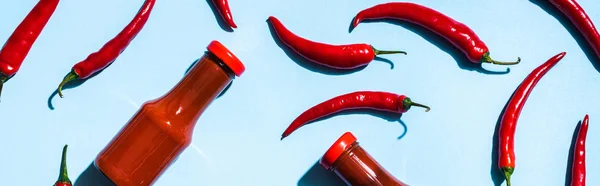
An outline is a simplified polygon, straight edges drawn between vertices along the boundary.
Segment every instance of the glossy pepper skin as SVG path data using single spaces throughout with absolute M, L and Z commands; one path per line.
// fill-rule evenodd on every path
M 586 138 L 588 129 L 589 121 L 589 116 L 586 114 L 583 120 L 579 129 L 573 154 L 572 171 L 571 175 L 572 177 L 570 186 L 585 186 L 586 180 L 586 142 Z
M 134 18 L 120 33 L 101 47 L 98 51 L 91 54 L 84 60 L 74 65 L 71 72 L 63 79 L 58 88 L 59 97 L 63 97 L 62 88 L 66 83 L 78 79 L 85 79 L 105 68 L 109 65 L 120 55 L 143 28 L 148 20 L 155 3 L 155 0 L 146 0 Z
M 333 45 L 311 41 L 301 37 L 293 33 L 284 26 L 277 18 L 271 16 L 267 19 L 273 27 L 279 39 L 287 46 L 299 55 L 310 61 L 330 68 L 346 70 L 347 69 L 353 69 L 368 65 L 375 57 L 376 55 L 383 54 L 392 54 L 399 53 L 406 54 L 406 52 L 400 51 L 381 51 L 377 50 L 368 44 L 359 44 Z
M 431 109 L 427 106 L 413 102 L 411 99 L 404 95 L 399 95 L 394 93 L 379 91 L 357 91 L 335 97 L 318 104 L 307 110 L 297 117 L 287 128 L 282 135 L 282 140 L 296 130 L 301 127 L 310 122 L 342 111 L 356 109 L 370 109 L 380 111 L 384 111 L 401 114 L 407 112 L 412 106 L 425 107 L 427 112 Z
M 530 94 L 535 86 L 544 75 L 564 57 L 567 53 L 563 52 L 554 56 L 531 72 L 518 87 L 509 101 L 502 116 L 499 129 L 499 147 L 498 151 L 499 155 L 499 160 L 498 165 L 505 177 L 507 182 L 507 186 L 510 186 L 510 178 L 515 168 L 514 137 L 519 116 Z
M 212 0 L 218 11 L 221 16 L 229 26 L 233 28 L 237 28 L 237 26 L 234 21 L 233 18 L 231 11 L 228 4 L 228 0 Z
M 28 54 L 33 45 L 41 33 L 57 7 L 59 3 L 59 0 L 40 0 L 33 8 L 17 27 L 8 39 L 0 51 L 0 93 L 3 85 L 7 79 L 15 75 L 20 68 L 22 63 Z
M 564 14 L 568 17 L 568 18 L 576 27 L 584 37 L 595 52 L 598 58 L 600 59 L 600 35 L 594 24 L 590 18 L 581 6 L 574 0 L 549 0 L 552 4 Z
M 389 3 L 379 4 L 361 11 L 355 16 L 352 25 L 353 28 L 363 21 L 366 20 L 393 19 L 404 21 L 419 25 L 443 37 L 464 53 L 472 63 L 489 63 L 501 65 L 513 65 L 520 62 L 520 58 L 515 62 L 501 62 L 493 60 L 490 56 L 489 50 L 485 43 L 478 37 L 474 31 L 464 24 L 453 19 L 435 10 L 418 4 L 405 2 L 393 2 Z
M 72 183 L 68 176 L 66 160 L 66 157 L 68 145 L 66 145 L 63 147 L 62 156 L 59 177 L 55 183 L 54 186 L 72 186 Z

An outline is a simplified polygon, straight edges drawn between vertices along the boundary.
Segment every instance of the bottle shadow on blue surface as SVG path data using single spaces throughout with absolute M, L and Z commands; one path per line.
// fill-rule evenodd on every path
M 572 136 L 572 141 L 570 145 L 567 162 L 567 168 L 565 174 L 565 186 L 571 186 L 572 177 L 571 175 L 573 170 L 572 169 L 573 160 L 574 152 L 575 147 L 577 143 L 577 139 L 579 130 L 582 124 L 582 121 L 579 121 L 575 128 L 575 129 Z
M 398 121 L 399 123 L 403 128 L 404 129 L 402 133 L 397 139 L 399 140 L 405 136 L 408 130 L 407 126 L 406 125 L 401 119 L 402 114 L 395 113 L 368 109 L 355 109 L 351 110 L 346 110 L 338 112 L 339 113 L 329 115 L 315 120 L 307 123 L 306 125 L 308 125 L 334 117 L 338 116 L 351 115 L 361 114 L 362 115 L 366 114 L 372 116 L 381 118 L 390 122 L 394 122 Z M 369 124 L 364 124 L 367 125 L 371 125 Z
M 562 12 L 552 5 L 549 1 L 545 0 L 528 0 L 538 6 L 559 21 L 559 22 L 570 34 L 576 41 L 581 49 L 583 50 L 585 54 L 588 59 L 592 64 L 597 71 L 600 72 L 600 59 L 585 38 L 579 31 L 576 27 Z
M 271 35 L 276 44 L 283 50 L 290 59 L 300 66 L 313 72 L 329 75 L 342 75 L 351 74 L 360 71 L 370 65 L 367 65 L 352 69 L 336 69 L 332 68 L 310 61 L 307 59 L 294 52 L 294 50 L 289 47 L 279 39 L 276 32 L 271 23 L 267 21 Z M 390 60 L 381 57 L 377 57 L 373 60 L 391 64 L 392 70 L 394 66 Z M 315 48 L 316 51 L 320 49 Z
M 64 85 L 62 91 L 64 94 L 65 90 L 66 90 L 78 87 L 87 81 L 93 78 L 104 71 L 104 70 L 108 68 L 112 65 L 114 61 L 113 61 L 106 67 L 93 74 L 89 77 L 85 79 L 79 79 L 79 78 L 69 82 Z M 57 95 L 58 95 L 58 89 L 55 89 L 53 93 L 49 96 L 47 101 L 47 105 L 50 110 L 54 110 L 55 108 L 52 103 L 53 98 Z M 64 79 L 61 79 L 57 82 L 56 86 L 60 85 L 58 84 Z M 67 74 L 66 74 L 65 77 L 69 75 Z
M 223 19 L 215 5 L 212 1 L 213 0 L 206 0 L 206 2 L 210 7 L 219 26 L 225 31 L 229 32 L 233 32 L 234 31 Z
M 318 161 L 300 178 L 300 179 L 297 184 L 299 186 L 346 186 L 345 182 L 337 176 L 334 172 L 326 170 L 323 166 L 322 167 Z
M 95 167 L 93 163 L 91 163 L 79 176 L 74 182 L 74 186 L 116 186 L 113 182 L 109 180 L 106 176 Z
M 480 73 L 494 75 L 498 75 L 507 74 L 510 72 L 510 68 L 507 67 L 506 71 L 490 71 L 484 68 L 483 68 L 481 64 L 476 64 L 471 62 L 464 53 L 447 40 L 441 36 L 421 26 L 409 22 L 401 21 L 393 19 L 382 19 L 378 20 L 365 20 L 361 23 L 376 23 L 378 22 L 391 24 L 399 26 L 411 31 L 419 35 L 423 38 L 439 48 L 445 52 L 451 55 L 461 69 L 471 71 L 476 71 Z M 354 29 L 350 23 L 349 29 L 349 33 Z
M 230 82 L 216 98 L 219 98 L 225 94 L 229 89 L 233 83 L 233 82 L 234 81 Z M 184 76 L 196 65 L 199 60 L 200 62 L 200 58 L 197 59 L 191 63 L 191 64 L 186 70 L 184 74 Z

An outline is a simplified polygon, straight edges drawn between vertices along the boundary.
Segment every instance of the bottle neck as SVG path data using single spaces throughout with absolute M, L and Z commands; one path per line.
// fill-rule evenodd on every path
M 206 108 L 225 88 L 235 77 L 233 72 L 223 62 L 210 52 L 206 52 L 204 56 L 196 62 L 179 83 L 166 94 L 155 102 L 156 107 L 160 109 L 172 125 L 178 125 L 181 127 L 193 127 L 200 116 Z
M 332 170 L 349 185 L 369 185 L 402 186 L 407 185 L 398 180 L 386 170 L 362 148 L 356 142 L 337 159 L 332 166 Z

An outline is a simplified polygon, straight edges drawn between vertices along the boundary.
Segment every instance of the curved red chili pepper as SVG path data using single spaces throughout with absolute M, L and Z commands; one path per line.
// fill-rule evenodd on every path
M 507 182 L 507 185 L 510 186 L 510 177 L 514 171 L 515 165 L 514 140 L 514 136 L 516 129 L 517 122 L 523 107 L 531 92 L 535 86 L 544 75 L 564 57 L 566 53 L 563 52 L 554 56 L 546 62 L 532 71 L 517 88 L 504 111 L 501 121 L 499 131 L 499 160 L 498 165 L 505 177 Z
M 15 75 L 35 42 L 54 12 L 60 0 L 40 0 L 17 27 L 8 39 L 0 52 L 0 93 L 5 82 L 9 78 Z
M 573 152 L 572 173 L 571 186 L 585 186 L 586 178 L 586 159 L 585 155 L 586 148 L 585 148 L 587 132 L 588 130 L 589 116 L 586 114 L 579 129 L 574 150 Z
M 271 16 L 267 19 L 272 25 L 279 39 L 286 45 L 295 51 L 296 53 L 312 62 L 335 69 L 352 69 L 368 65 L 375 57 L 376 55 L 385 54 L 392 54 L 399 53 L 406 54 L 406 52 L 400 51 L 380 51 L 368 44 L 331 45 L 312 41 L 302 38 L 288 30 L 277 18 Z
M 229 7 L 228 2 L 227 0 L 213 0 L 211 1 L 215 4 L 216 8 L 221 16 L 229 26 L 233 28 L 237 28 L 237 26 L 234 21 L 233 18 L 231 11 Z
M 282 135 L 282 140 L 294 131 L 310 122 L 345 110 L 362 109 L 368 109 L 398 113 L 406 113 L 412 106 L 416 106 L 426 108 L 426 112 L 431 109 L 427 106 L 413 102 L 411 99 L 404 95 L 400 95 L 393 93 L 377 91 L 358 91 L 338 96 L 318 104 L 307 110 L 297 117 L 287 128 Z
M 63 97 L 62 88 L 65 84 L 76 79 L 84 79 L 88 78 L 93 74 L 105 68 L 109 65 L 126 49 L 129 44 L 137 35 L 142 29 L 149 18 L 156 0 L 146 0 L 134 18 L 119 34 L 109 41 L 99 50 L 91 54 L 84 60 L 74 65 L 71 72 L 63 79 L 58 88 L 58 93 L 60 97 Z
M 501 62 L 493 60 L 490 56 L 488 48 L 482 40 L 468 27 L 464 24 L 453 19 L 433 9 L 417 4 L 405 2 L 393 2 L 376 5 L 361 11 L 354 18 L 352 27 L 355 27 L 364 20 L 373 20 L 390 18 L 410 22 L 422 26 L 443 37 L 466 54 L 469 60 L 474 63 L 479 63 L 484 62 L 501 65 L 513 65 L 520 62 L 520 56 L 516 62 Z
M 556 7 L 564 14 L 565 14 L 576 27 L 584 37 L 585 37 L 589 44 L 595 52 L 598 58 L 600 59 L 600 35 L 597 30 L 592 21 L 581 6 L 574 0 L 550 0 L 551 3 Z
M 72 184 L 71 180 L 69 179 L 68 174 L 66 160 L 67 149 L 68 145 L 66 145 L 63 147 L 62 156 L 59 177 L 55 183 L 54 186 L 71 186 Z

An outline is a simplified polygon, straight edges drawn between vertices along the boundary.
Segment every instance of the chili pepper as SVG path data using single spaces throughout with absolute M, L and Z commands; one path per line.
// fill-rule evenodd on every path
M 586 171 L 585 152 L 585 146 L 589 120 L 589 116 L 586 114 L 579 129 L 573 154 L 572 175 L 571 186 L 585 186 Z
M 505 177 L 507 182 L 507 186 L 510 186 L 510 177 L 514 171 L 515 165 L 514 140 L 514 136 L 516 129 L 517 122 L 523 107 L 532 90 L 542 77 L 565 56 L 565 52 L 556 55 L 532 71 L 518 87 L 509 101 L 503 113 L 499 129 L 499 160 L 498 164 Z
M 271 16 L 267 19 L 272 25 L 279 39 L 286 45 L 295 51 L 296 53 L 312 62 L 332 68 L 339 69 L 352 69 L 368 65 L 375 57 L 376 55 L 385 54 L 393 54 L 398 53 L 407 54 L 403 51 L 380 51 L 368 44 L 333 45 L 312 41 L 302 38 L 288 30 L 277 18 Z
M 282 140 L 296 130 L 309 122 L 346 110 L 363 109 L 370 109 L 380 111 L 384 111 L 402 114 L 408 111 L 412 106 L 416 106 L 425 108 L 427 113 L 430 109 L 428 106 L 413 102 L 411 99 L 404 95 L 400 95 L 393 93 L 378 91 L 358 91 L 338 96 L 318 104 L 309 109 L 304 112 L 293 121 L 284 132 L 282 135 Z
M 581 6 L 574 0 L 550 0 L 551 3 L 564 14 L 565 14 L 580 32 L 586 39 L 589 44 L 595 52 L 599 59 L 600 57 L 600 35 L 597 30 L 592 21 Z
M 472 63 L 489 63 L 501 65 L 514 65 L 520 62 L 520 56 L 516 62 L 502 62 L 493 60 L 490 56 L 490 53 L 485 43 L 468 27 L 464 24 L 453 19 L 433 9 L 417 4 L 405 2 L 393 2 L 376 5 L 361 11 L 354 17 L 352 28 L 356 27 L 360 23 L 364 20 L 373 20 L 390 18 L 410 22 L 422 26 L 443 37 L 464 53 Z
M 0 51 L 0 93 L 5 82 L 16 74 L 30 50 L 45 26 L 53 14 L 60 0 L 40 0 L 17 27 L 8 39 Z
M 233 20 L 233 17 L 230 9 L 228 4 L 228 0 L 212 0 L 221 16 L 229 26 L 233 28 L 237 28 L 237 26 Z
M 66 157 L 67 149 L 68 145 L 66 145 L 63 147 L 62 156 L 60 169 L 60 173 L 58 179 L 55 183 L 54 186 L 71 186 L 72 184 L 71 180 L 69 179 L 67 170 Z
M 131 22 L 116 36 L 101 47 L 98 51 L 91 54 L 84 60 L 74 65 L 71 72 L 65 77 L 58 87 L 58 93 L 61 98 L 63 97 L 62 88 L 68 82 L 78 79 L 85 79 L 105 68 L 109 65 L 120 55 L 143 28 L 150 15 L 156 0 L 145 0 L 145 1 L 141 8 Z

